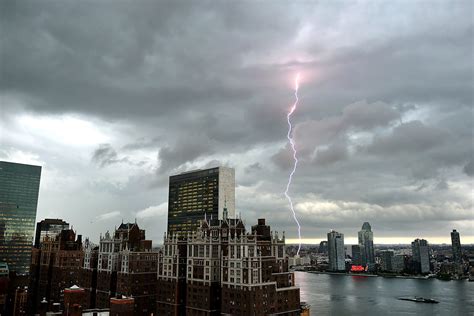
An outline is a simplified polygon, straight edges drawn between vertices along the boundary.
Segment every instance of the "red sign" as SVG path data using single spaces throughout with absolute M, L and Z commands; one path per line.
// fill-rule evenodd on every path
M 351 272 L 363 272 L 365 271 L 365 267 L 360 265 L 352 265 L 351 268 Z

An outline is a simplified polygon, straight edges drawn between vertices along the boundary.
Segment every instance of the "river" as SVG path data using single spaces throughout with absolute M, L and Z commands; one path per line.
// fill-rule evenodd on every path
M 435 279 L 422 280 L 418 279 L 408 279 L 318 274 L 303 272 L 295 272 L 296 283 L 300 288 L 301 300 L 311 304 L 311 316 L 330 315 L 416 315 L 447 315 L 452 316 L 463 315 L 474 315 L 474 282 L 463 281 L 443 281 Z M 432 298 L 440 302 L 439 304 L 430 304 L 396 300 L 401 296 L 419 296 L 427 298 Z

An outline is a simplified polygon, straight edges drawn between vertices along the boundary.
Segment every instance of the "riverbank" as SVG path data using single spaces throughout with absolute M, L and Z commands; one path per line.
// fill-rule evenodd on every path
M 419 276 L 399 275 L 381 275 L 377 274 L 359 273 L 334 272 L 326 271 L 304 271 L 306 272 L 316 274 L 337 275 L 348 276 L 352 276 L 373 277 L 393 278 L 406 279 L 417 279 L 426 280 L 431 278 L 427 276 Z

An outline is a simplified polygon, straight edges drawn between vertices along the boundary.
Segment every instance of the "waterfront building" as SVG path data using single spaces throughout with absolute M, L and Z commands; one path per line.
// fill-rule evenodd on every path
M 303 256 L 295 255 L 295 256 L 288 258 L 288 263 L 290 267 L 297 266 L 301 266 L 310 265 L 311 263 L 311 258 L 308 256 Z
M 460 234 L 454 229 L 451 233 L 452 250 L 453 256 L 453 261 L 457 264 L 461 264 L 462 262 L 462 251 L 460 239 Z
M 358 232 L 358 243 L 360 247 L 361 257 L 361 264 L 369 266 L 372 269 L 375 263 L 375 259 L 373 239 L 373 233 L 370 225 L 368 222 L 364 222 L 361 231 Z
M 381 252 L 381 270 L 386 272 L 391 271 L 393 270 L 392 263 L 394 255 L 394 252 L 390 250 L 386 250 Z
M 425 274 L 430 272 L 430 264 L 429 249 L 428 242 L 423 239 L 417 239 L 412 242 L 412 259 L 414 264 L 415 272 Z
M 294 274 L 288 271 L 288 260 L 285 253 L 285 237 L 271 232 L 264 219 L 259 219 L 257 225 L 252 226 L 251 232 L 247 232 L 241 219 L 226 218 L 224 210 L 224 219 L 204 218 L 197 230 L 184 236 L 169 234 L 165 235 L 163 250 L 160 254 L 158 276 L 157 315 L 266 315 L 271 314 L 300 315 L 299 291 L 294 282 Z
M 352 260 L 352 264 L 355 265 L 363 265 L 362 258 L 361 249 L 360 245 L 352 245 L 351 248 Z
M 56 235 L 60 234 L 62 230 L 69 229 L 69 223 L 68 223 L 61 219 L 44 219 L 36 224 L 36 228 L 34 246 L 36 248 L 41 248 L 41 243 L 45 236 L 49 236 L 54 238 Z
M 195 231 L 199 226 L 199 221 L 206 216 L 216 219 L 223 219 L 223 211 L 226 207 L 229 218 L 235 218 L 235 173 L 234 169 L 225 167 L 210 168 L 212 169 L 197 170 L 176 175 L 170 176 L 169 181 L 168 220 L 168 233 L 173 234 L 176 232 L 188 232 Z
M 334 271 L 345 271 L 345 256 L 344 239 L 344 235 L 333 230 L 327 234 L 328 242 L 329 269 L 329 270 Z
M 41 167 L 37 166 L 0 161 L 0 262 L 7 262 L 10 271 L 14 271 L 18 274 L 28 274 L 31 259 L 31 249 L 33 242 L 36 215 L 41 173 Z

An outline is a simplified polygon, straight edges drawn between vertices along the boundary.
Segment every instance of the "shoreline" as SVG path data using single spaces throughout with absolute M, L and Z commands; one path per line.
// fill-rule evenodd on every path
M 379 277 L 388 278 L 409 279 L 415 279 L 422 280 L 437 279 L 437 278 L 425 276 L 417 276 L 391 275 L 381 275 L 373 274 L 353 273 L 339 272 L 319 271 L 298 271 L 300 272 L 304 272 L 316 274 L 336 275 L 347 276 L 351 276 L 372 277 Z M 446 280 L 449 281 L 457 281 L 455 280 Z

